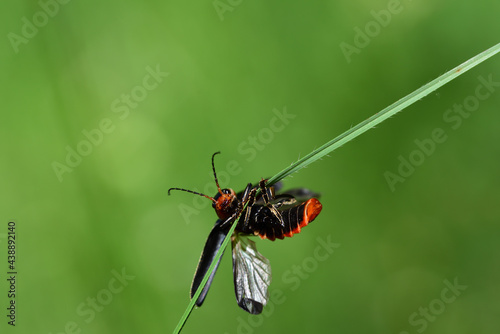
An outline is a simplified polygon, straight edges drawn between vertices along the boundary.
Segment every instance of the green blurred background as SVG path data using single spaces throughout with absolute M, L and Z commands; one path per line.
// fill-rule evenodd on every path
M 171 333 L 187 306 L 189 287 L 203 245 L 216 217 L 208 202 L 185 193 L 166 194 L 169 187 L 182 187 L 202 191 L 212 183 L 210 156 L 220 149 L 215 165 L 222 174 L 231 160 L 240 166 L 222 186 L 241 190 L 247 184 L 272 175 L 325 142 L 465 60 L 499 42 L 499 2 L 403 1 L 399 7 L 388 1 L 320 2 L 290 1 L 284 2 L 226 0 L 195 2 L 70 1 L 66 3 L 23 1 L 1 3 L 1 108 L 0 297 L 2 333 Z M 236 306 L 229 251 L 225 256 L 204 305 L 194 310 L 184 329 L 186 333 L 498 333 L 500 329 L 500 176 L 499 87 L 482 101 L 456 129 L 443 119 L 448 109 L 473 97 L 482 77 L 500 81 L 500 57 L 495 57 L 286 181 L 286 187 L 306 186 L 322 193 L 323 212 L 301 234 L 283 241 L 257 240 L 258 250 L 272 262 L 273 280 L 269 291 L 279 294 L 260 317 L 251 317 Z M 17 327 L 6 326 L 6 232 L 9 219 L 17 222 L 18 288 Z M 438 127 L 448 136 L 405 180 L 390 188 L 384 173 L 398 173 L 399 159 L 418 154 L 415 140 L 427 140 Z M 354 44 L 357 28 L 364 30 L 368 23 L 372 37 L 347 58 L 340 43 Z M 341 245 L 328 258 L 317 259 L 318 237 Z M 74 167 L 67 166 L 68 150 L 80 149 L 88 155 L 70 160 Z M 468 288 L 453 292 L 446 289 L 445 280 Z M 285 111 L 291 116 L 284 124 L 274 118 Z M 123 283 L 113 278 L 123 271 L 130 277 Z M 87 132 L 93 134 L 94 145 L 85 144 Z M 158 69 L 162 73 L 155 82 L 149 73 Z M 35 32 L 27 26 L 35 20 L 40 25 Z M 68 167 L 55 173 L 54 162 Z M 400 10 L 387 18 L 388 8 Z M 374 24 L 376 15 L 386 22 Z

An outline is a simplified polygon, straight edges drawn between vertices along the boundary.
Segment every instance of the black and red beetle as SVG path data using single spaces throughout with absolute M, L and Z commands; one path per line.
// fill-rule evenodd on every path
M 221 152 L 215 152 L 212 157 L 212 167 L 218 193 L 213 197 L 189 190 L 180 188 L 169 188 L 168 195 L 173 190 L 185 191 L 208 198 L 213 202 L 213 206 L 219 218 L 209 235 L 202 253 L 192 284 L 190 294 L 192 299 L 234 221 L 238 219 L 236 229 L 231 237 L 234 283 L 237 302 L 240 307 L 251 314 L 260 314 L 269 299 L 268 287 L 271 281 L 271 271 L 269 261 L 257 251 L 255 243 L 246 236 L 258 235 L 263 239 L 275 240 L 293 236 L 315 219 L 321 211 L 322 205 L 316 197 L 320 195 L 304 188 L 293 189 L 281 194 L 277 193 L 281 187 L 280 182 L 271 187 L 267 187 L 264 178 L 256 185 L 249 184 L 242 192 L 236 193 L 231 189 L 220 189 L 214 165 L 214 156 Z M 195 304 L 201 306 L 205 298 L 219 264 L 220 258 Z

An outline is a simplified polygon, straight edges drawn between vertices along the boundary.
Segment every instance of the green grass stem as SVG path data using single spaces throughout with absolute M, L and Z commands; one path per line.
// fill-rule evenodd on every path
M 323 157 L 375 126 L 431 93 L 462 74 L 494 55 L 500 51 L 500 43 L 499 43 L 447 72 L 389 106 L 321 146 L 281 171 L 268 180 L 267 184 L 272 185 L 290 175 Z
M 281 171 L 269 179 L 267 184 L 272 185 L 323 157 L 370 129 L 436 90 L 457 77 L 481 63 L 487 59 L 500 52 L 500 43 L 499 43 L 447 72 L 401 99 L 367 119 L 321 146 Z M 195 305 L 195 302 L 206 284 L 211 273 L 226 247 L 237 224 L 233 224 L 208 271 L 186 309 L 173 333 L 179 333 L 183 327 Z

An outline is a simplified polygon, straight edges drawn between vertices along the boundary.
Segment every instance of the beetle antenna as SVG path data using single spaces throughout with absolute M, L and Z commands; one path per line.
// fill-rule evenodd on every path
M 170 195 L 170 193 L 172 190 L 176 190 L 188 192 L 193 194 L 202 196 L 207 198 L 214 202 L 215 202 L 215 199 L 211 197 L 204 194 L 189 190 L 181 188 L 170 188 L 168 191 L 168 195 Z
M 170 188 L 168 191 L 168 195 L 170 195 L 170 193 L 172 190 L 176 190 L 188 192 L 193 194 L 202 196 L 211 200 L 214 202 L 216 202 L 216 200 L 214 198 L 198 192 L 192 191 L 187 189 L 179 188 Z M 215 155 L 222 153 L 219 151 L 217 152 L 215 152 L 212 156 L 212 167 L 214 175 L 215 182 L 217 186 L 218 190 L 221 195 L 223 195 L 223 193 L 219 185 L 218 180 L 215 169 L 214 160 Z
M 221 195 L 223 195 L 223 193 L 219 185 L 218 180 L 215 169 L 214 160 L 215 155 L 222 153 L 219 151 L 217 152 L 215 152 L 212 156 L 212 167 L 214 175 L 215 182 L 217 186 L 218 190 Z

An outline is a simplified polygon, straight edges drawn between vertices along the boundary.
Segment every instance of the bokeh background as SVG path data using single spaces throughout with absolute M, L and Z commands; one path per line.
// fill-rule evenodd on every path
M 1 68 L 0 259 L 1 333 L 171 333 L 188 304 L 188 290 L 204 243 L 216 217 L 209 204 L 184 192 L 166 196 L 169 187 L 183 187 L 200 191 L 212 185 L 210 154 L 221 151 L 215 162 L 222 175 L 230 162 L 239 166 L 221 185 L 241 190 L 246 184 L 273 175 L 315 148 L 470 57 L 499 42 L 499 3 L 488 1 L 386 1 L 318 2 L 220 1 L 186 2 L 78 1 L 62 2 L 11 1 L 1 3 Z M 184 329 L 185 333 L 498 333 L 500 329 L 500 148 L 500 90 L 498 86 L 454 130 L 443 118 L 448 109 L 474 98 L 481 76 L 500 82 L 500 58 L 496 56 L 286 181 L 286 187 L 306 186 L 322 193 L 323 213 L 300 234 L 284 241 L 257 240 L 258 250 L 271 260 L 274 275 L 270 290 L 275 297 L 263 316 L 252 317 L 237 307 L 234 296 L 230 255 L 227 251 L 204 305 L 194 310 Z M 9 219 L 17 222 L 18 278 L 17 327 L 6 326 L 6 232 Z M 388 171 L 397 175 L 401 157 L 418 156 L 415 140 L 426 140 L 439 127 L 447 136 L 425 160 L 391 189 L 385 176 Z M 317 260 L 318 237 L 339 244 L 332 254 Z M 362 30 L 371 29 L 368 40 L 358 37 L 358 51 L 346 57 L 340 45 L 354 46 L 358 29 Z M 87 155 L 70 158 L 71 168 L 66 161 L 68 152 L 80 149 Z M 446 290 L 446 281 L 460 285 L 458 291 Z M 87 145 L 85 133 L 93 133 L 95 144 Z M 130 277 L 122 282 L 114 278 L 122 272 Z M 275 117 L 286 112 L 290 115 L 285 122 Z M 160 70 L 156 82 L 149 74 Z M 387 18 L 388 9 L 399 11 Z

